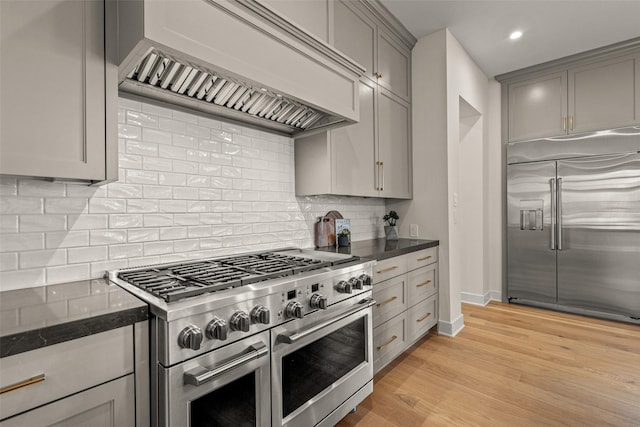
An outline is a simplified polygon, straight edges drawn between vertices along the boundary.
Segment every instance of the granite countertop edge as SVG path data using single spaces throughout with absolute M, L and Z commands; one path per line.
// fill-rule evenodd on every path
M 149 319 L 149 309 L 147 304 L 115 285 L 108 285 L 114 287 L 109 292 L 125 299 L 127 303 L 125 307 L 114 307 L 94 315 L 90 314 L 85 317 L 69 319 L 62 317 L 54 324 L 45 325 L 41 324 L 23 327 L 22 330 L 15 330 L 2 331 L 0 338 L 0 358 L 8 357 L 41 348 L 131 325 Z M 89 281 L 82 281 L 76 283 L 96 282 L 96 279 Z M 50 286 L 57 286 L 54 285 L 40 287 L 45 290 Z M 71 284 L 62 284 L 67 286 Z
M 375 239 L 352 242 L 348 247 L 333 247 L 315 248 L 320 251 L 340 253 L 353 255 L 365 259 L 374 259 L 378 261 L 403 255 L 430 248 L 439 246 L 439 240 L 413 239 L 407 239 L 403 238 L 394 241 L 383 239 Z

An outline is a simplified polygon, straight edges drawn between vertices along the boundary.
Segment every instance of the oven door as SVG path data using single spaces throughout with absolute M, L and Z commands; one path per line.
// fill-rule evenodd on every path
M 317 424 L 344 404 L 351 409 L 370 393 L 373 375 L 372 358 L 372 299 L 356 297 L 350 305 L 339 303 L 341 307 L 313 313 L 300 320 L 288 323 L 271 330 L 272 360 L 272 426 L 311 426 Z M 363 398 L 354 403 L 354 399 L 348 400 L 357 393 Z
M 270 413 L 269 339 L 268 331 L 244 339 L 169 368 L 159 367 L 159 425 L 168 427 L 181 426 L 197 427 L 218 426 L 244 427 L 269 425 Z

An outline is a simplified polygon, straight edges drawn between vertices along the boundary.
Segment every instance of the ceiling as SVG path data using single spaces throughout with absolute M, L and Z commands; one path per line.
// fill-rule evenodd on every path
M 447 27 L 484 72 L 490 77 L 540 63 L 640 36 L 640 0 L 540 0 L 536 1 L 518 0 L 486 1 L 480 0 L 381 0 L 384 5 L 395 15 L 417 39 Z M 514 42 L 508 36 L 516 30 L 523 31 L 523 36 Z

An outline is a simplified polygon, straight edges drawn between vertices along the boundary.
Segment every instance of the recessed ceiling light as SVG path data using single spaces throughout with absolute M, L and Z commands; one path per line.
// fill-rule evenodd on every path
M 511 33 L 510 36 L 509 36 L 511 40 L 515 40 L 519 39 L 522 35 L 523 33 L 520 31 L 515 31 Z

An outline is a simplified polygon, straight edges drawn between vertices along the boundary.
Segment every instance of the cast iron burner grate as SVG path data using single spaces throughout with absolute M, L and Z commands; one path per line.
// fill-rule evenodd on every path
M 172 302 L 195 296 L 250 284 L 274 278 L 288 276 L 329 266 L 332 262 L 317 259 L 267 252 L 265 253 L 235 256 L 213 261 L 197 261 L 166 267 L 159 266 L 141 270 L 118 272 L 118 278 L 168 302 Z

